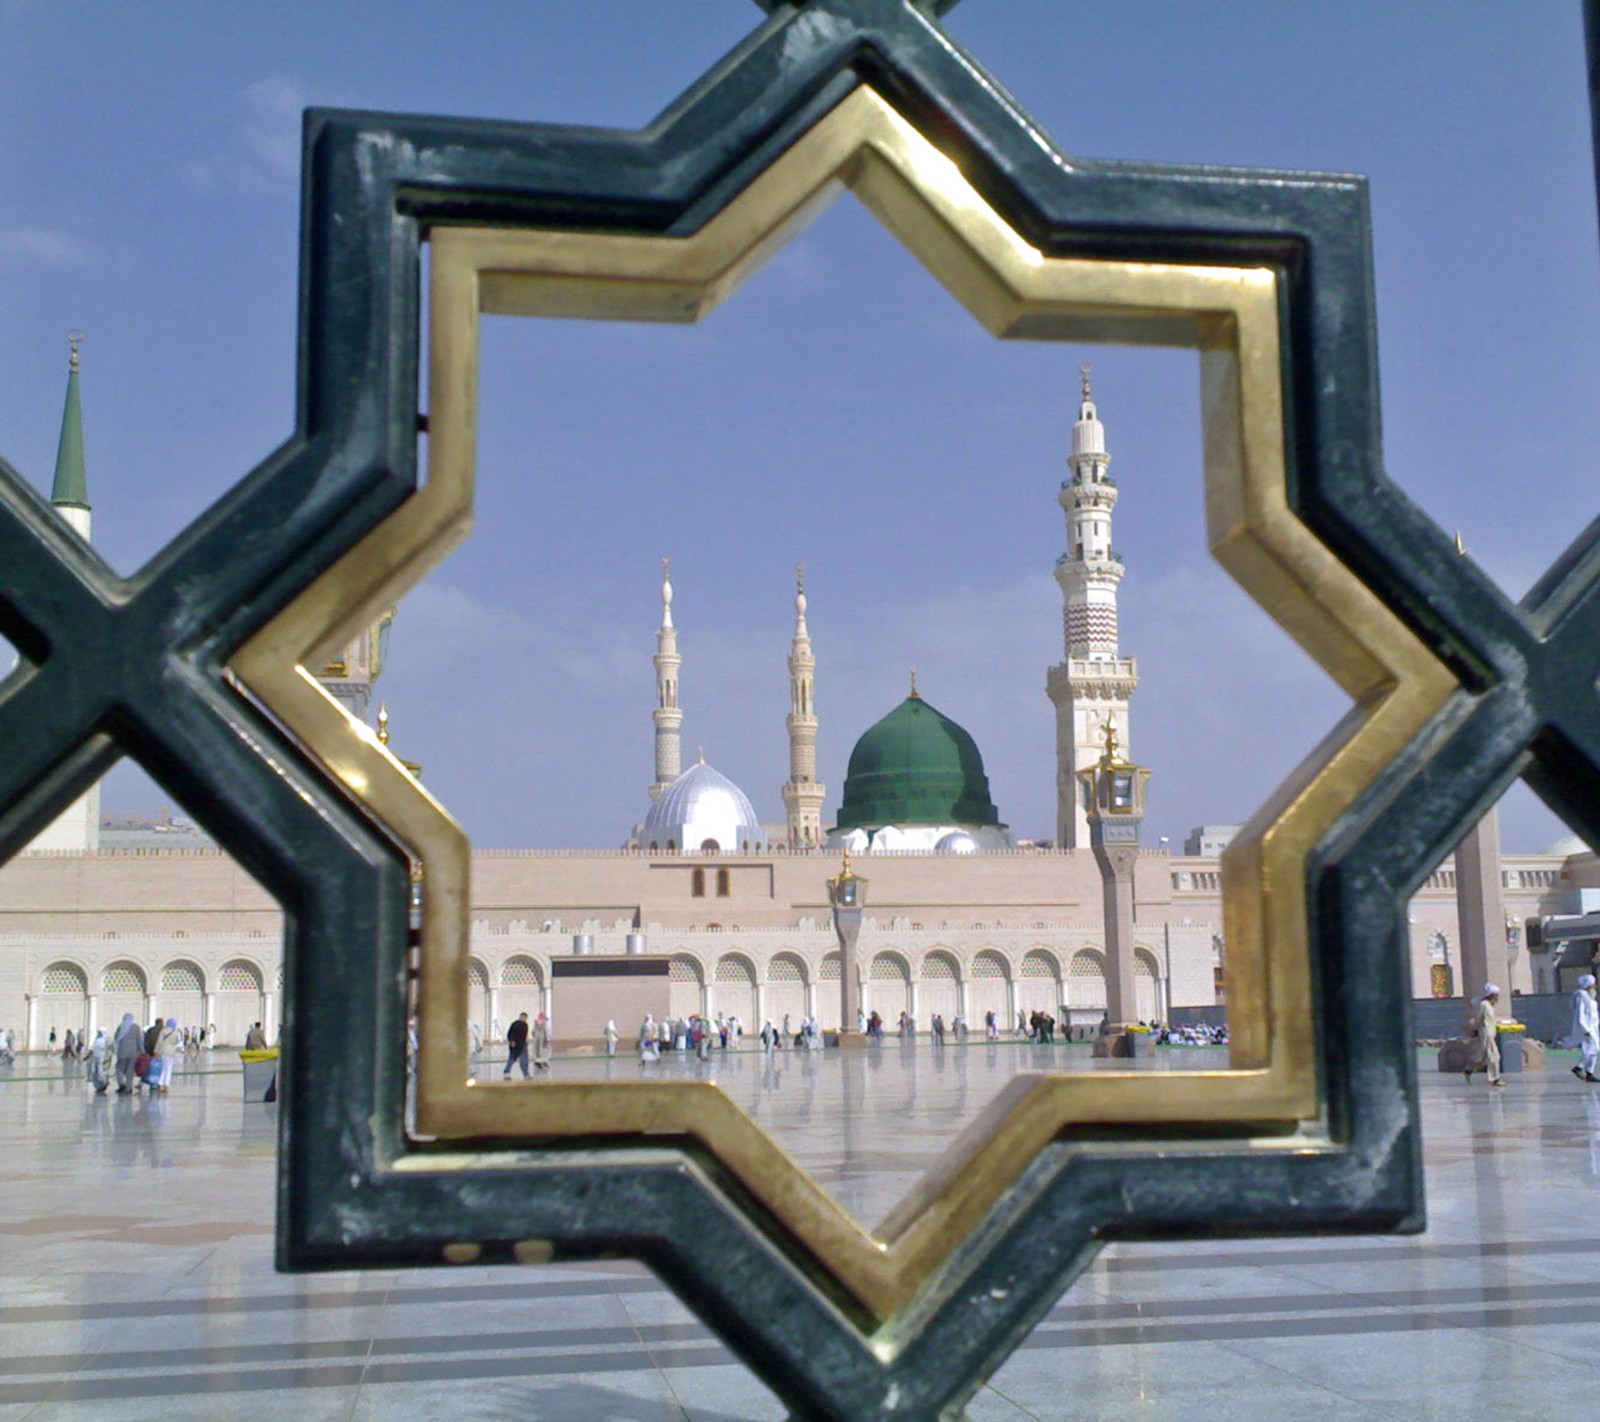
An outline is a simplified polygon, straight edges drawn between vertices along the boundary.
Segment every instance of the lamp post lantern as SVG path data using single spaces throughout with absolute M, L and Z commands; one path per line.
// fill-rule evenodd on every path
M 1093 853 L 1101 872 L 1105 939 L 1107 1007 L 1106 1029 L 1096 1041 L 1095 1055 L 1132 1056 L 1135 1044 L 1129 1040 L 1128 1027 L 1137 1020 L 1137 1003 L 1134 964 L 1134 870 L 1140 851 L 1139 832 L 1143 817 L 1149 770 L 1125 760 L 1119 753 L 1114 720 L 1107 719 L 1103 752 L 1097 764 L 1079 772 Z
M 840 874 L 826 881 L 834 928 L 840 948 L 840 1004 L 839 1041 L 841 1046 L 859 1043 L 860 984 L 857 954 L 857 946 L 868 881 L 852 871 L 847 849 L 844 854 Z

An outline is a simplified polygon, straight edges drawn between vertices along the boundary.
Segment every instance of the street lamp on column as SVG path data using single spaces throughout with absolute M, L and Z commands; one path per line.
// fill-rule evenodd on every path
M 840 874 L 826 881 L 836 936 L 840 951 L 840 1009 L 839 1040 L 841 1044 L 859 1041 L 858 1015 L 860 1007 L 860 989 L 857 959 L 857 946 L 868 881 L 851 870 L 849 850 L 845 849 Z
M 1092 850 L 1101 873 L 1106 947 L 1107 1031 L 1096 1047 L 1097 1055 L 1130 1055 L 1135 1044 L 1129 1040 L 1128 1027 L 1137 1020 L 1137 1007 L 1134 950 L 1134 870 L 1140 851 L 1139 833 L 1145 810 L 1146 788 L 1150 771 L 1121 757 L 1112 717 L 1105 723 L 1103 752 L 1098 763 L 1078 773 L 1087 816 Z

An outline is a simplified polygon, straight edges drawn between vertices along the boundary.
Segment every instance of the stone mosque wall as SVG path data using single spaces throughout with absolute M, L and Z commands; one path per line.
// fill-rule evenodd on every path
M 649 952 L 672 957 L 672 1011 L 735 1014 L 753 1031 L 764 1017 L 817 1015 L 828 1027 L 836 1010 L 838 961 L 825 888 L 839 861 L 825 854 L 655 856 L 624 852 L 487 852 L 474 854 L 470 1000 L 473 1020 L 490 1040 L 521 1011 L 549 1010 L 550 963 L 573 953 L 575 935 L 595 954 L 626 952 L 629 934 L 643 934 Z M 146 1024 L 159 1014 L 189 1026 L 216 1025 L 221 1043 L 238 1043 L 257 1019 L 275 1031 L 282 1008 L 282 918 L 270 897 L 220 851 L 24 855 L 0 870 L 0 1020 L 21 1047 L 43 1047 L 50 1031 L 114 1026 L 127 1011 Z M 1019 850 L 963 856 L 872 854 L 854 862 L 869 888 L 860 946 L 867 1006 L 892 1023 L 906 1010 L 924 1027 L 934 1012 L 978 1026 L 991 1009 L 1004 1024 L 1037 1007 L 1095 1022 L 1105 1001 L 1098 873 L 1088 852 Z M 1218 861 L 1150 851 L 1138 867 L 1136 939 L 1140 1017 L 1163 1018 L 1175 1007 L 1208 1006 L 1225 999 Z M 1413 995 L 1422 998 L 1479 986 L 1460 984 L 1453 870 L 1447 862 L 1412 901 L 1411 916 Z M 1507 917 L 1515 922 L 1560 911 L 1569 886 L 1596 880 L 1594 856 L 1507 856 L 1504 871 Z M 1514 991 L 1548 990 L 1539 956 L 1513 944 L 1507 976 Z

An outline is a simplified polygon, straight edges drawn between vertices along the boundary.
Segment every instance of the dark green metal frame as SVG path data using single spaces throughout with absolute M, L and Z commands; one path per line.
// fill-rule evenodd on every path
M 1519 772 L 1573 825 L 1600 843 L 1600 523 L 1592 525 L 1521 606 L 1513 606 L 1381 472 L 1367 195 L 1359 177 L 1066 161 L 931 17 L 949 5 L 870 0 L 788 4 L 642 133 L 327 111 L 306 118 L 298 432 L 137 577 L 118 579 L 10 468 L 0 463 L 0 627 L 30 663 L 0 691 L 0 855 L 13 855 L 124 752 L 140 760 L 285 907 L 288 923 L 278 1262 L 289 1269 L 436 1263 L 448 1242 L 486 1241 L 485 1259 L 508 1258 L 513 1240 L 549 1240 L 558 1258 L 621 1252 L 646 1259 L 802 1417 L 849 1420 L 950 1414 L 1020 1341 L 1105 1238 L 1420 1228 L 1422 1206 L 1405 917 L 1409 894 Z M 517 1155 L 515 1168 L 393 1173 L 390 1163 L 420 1151 L 403 1136 L 407 872 L 405 855 L 276 725 L 226 683 L 221 669 L 239 644 L 399 503 L 416 482 L 419 251 L 431 224 L 461 222 L 659 233 L 692 232 L 863 77 L 943 146 L 992 205 L 1047 253 L 1190 263 L 1271 264 L 1284 275 L 1292 496 L 1302 517 L 1463 676 L 1466 686 L 1339 825 L 1308 868 L 1317 964 L 1319 1062 L 1336 1148 L 1296 1156 L 1234 1148 L 1202 1158 L 1102 1153 L 1058 1142 L 1034 1161 L 978 1235 L 961 1246 L 921 1301 L 878 1333 L 891 1359 L 883 1362 L 851 1312 L 715 1166 L 691 1147 L 548 1148 Z M 1598 0 L 1588 0 L 1592 56 Z

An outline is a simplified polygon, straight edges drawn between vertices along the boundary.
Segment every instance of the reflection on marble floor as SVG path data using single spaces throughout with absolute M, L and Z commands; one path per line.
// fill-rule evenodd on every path
M 688 1052 L 668 1052 L 658 1064 L 642 1065 L 631 1055 L 558 1057 L 548 1078 L 535 1078 L 531 1090 L 542 1080 L 707 1080 L 719 1085 L 858 1220 L 880 1221 L 1007 1083 L 1020 1073 L 1117 1070 L 1226 1069 L 1227 1048 L 1169 1047 L 1141 1060 L 1096 1061 L 1088 1044 L 1037 1046 L 1014 1038 L 936 1047 L 926 1039 L 903 1043 L 891 1037 L 885 1044 L 837 1052 L 800 1050 L 714 1052 L 704 1064 Z M 481 1073 L 499 1072 L 503 1061 L 486 1055 L 478 1060 Z
M 781 1418 L 784 1410 L 649 1273 L 631 1263 L 278 1277 L 270 1264 L 276 1108 L 242 1103 L 240 1077 L 219 1061 L 179 1078 L 166 1098 L 94 1098 L 78 1079 L 34 1061 L 0 1075 L 0 1339 L 0 1419 L 238 1419 L 283 1406 L 308 1419 L 459 1417 L 730 1422 Z M 1506 1419 L 1592 1412 L 1600 1385 L 1600 1093 L 1569 1076 L 1570 1055 L 1552 1054 L 1548 1070 L 1519 1077 L 1499 1095 L 1421 1066 L 1431 1228 L 1424 1237 L 1113 1245 L 970 1405 L 973 1421 L 1156 1416 L 1225 1408 L 1230 1422 L 1301 1418 L 1416 1419 L 1485 1408 Z M 858 1188 L 863 1213 L 875 1211 L 880 1184 L 916 1174 L 1016 1065 L 1015 1051 L 900 1049 L 891 1041 L 877 1062 L 739 1055 L 713 1063 L 716 1079 L 839 1190 Z M 594 1059 L 570 1071 L 605 1072 Z

